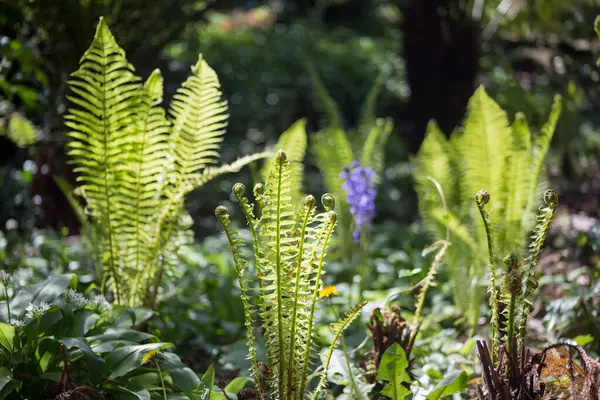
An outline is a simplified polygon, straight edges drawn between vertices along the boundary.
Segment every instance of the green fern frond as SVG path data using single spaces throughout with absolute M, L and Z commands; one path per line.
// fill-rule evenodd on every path
M 325 358 L 324 368 L 317 386 L 311 397 L 314 400 L 316 400 L 319 394 L 324 387 L 327 374 L 333 353 L 335 349 L 337 342 L 344 331 L 360 314 L 361 310 L 368 302 L 362 302 L 349 311 L 348 311 L 343 320 L 339 322 L 331 324 L 330 328 L 334 335 L 334 337 Z M 301 394 L 297 399 L 302 399 Z
M 259 227 L 259 232 L 264 250 L 258 262 L 261 266 L 264 275 L 262 299 L 266 304 L 272 304 L 277 312 L 264 311 L 261 316 L 265 324 L 265 336 L 268 343 L 268 355 L 271 372 L 276 378 L 274 382 L 278 391 L 282 398 L 286 398 L 287 389 L 286 370 L 289 360 L 289 343 L 284 339 L 289 332 L 289 322 L 284 316 L 285 310 L 291 310 L 292 297 L 288 295 L 294 292 L 292 275 L 294 270 L 294 262 L 298 254 L 297 243 L 294 236 L 284 234 L 296 228 L 291 200 L 291 188 L 289 181 L 291 174 L 291 169 L 285 153 L 280 150 L 274 159 L 268 180 L 265 189 L 265 202 Z
M 292 198 L 295 205 L 300 205 L 303 195 L 302 186 L 303 188 L 304 168 L 303 162 L 305 157 L 307 144 L 306 123 L 306 119 L 300 119 L 290 126 L 280 137 L 275 147 L 277 150 L 281 149 L 288 155 L 292 170 L 291 173 Z M 270 163 L 265 163 L 261 173 L 263 180 L 268 179 Z
M 254 379 L 257 384 L 258 398 L 263 398 L 257 359 L 256 352 L 256 341 L 254 333 L 254 320 L 255 308 L 252 303 L 252 298 L 250 294 L 250 286 L 245 276 L 248 266 L 248 262 L 244 257 L 242 253 L 242 248 L 244 244 L 243 240 L 239 238 L 239 234 L 231 227 L 229 215 L 226 207 L 220 206 L 216 209 L 215 213 L 227 236 L 231 249 L 237 274 L 241 292 L 241 297 L 244 309 L 246 332 L 247 337 L 246 342 L 249 352 L 249 357 L 251 361 L 251 371 Z M 236 195 L 243 196 L 243 192 L 242 188 L 238 188 Z
M 377 119 L 373 124 L 371 129 L 366 136 L 361 153 L 361 165 L 372 168 L 377 173 L 377 178 L 380 182 L 383 173 L 385 162 L 385 151 L 388 139 L 393 129 L 393 120 L 389 119 Z
M 217 167 L 215 166 L 207 166 L 201 173 L 195 174 L 187 180 L 187 186 L 185 190 L 186 193 L 195 189 L 224 174 L 239 172 L 243 167 L 255 161 L 273 156 L 273 152 L 267 151 L 241 157 L 229 164 L 221 165 Z
M 488 251 L 488 266 L 490 273 L 488 289 L 490 296 L 489 302 L 492 313 L 491 319 L 492 355 L 492 361 L 495 362 L 498 353 L 499 343 L 499 311 L 500 293 L 497 286 L 498 277 L 496 265 L 496 251 L 497 247 L 492 229 L 492 224 L 489 217 L 489 210 L 488 205 L 490 201 L 490 194 L 484 190 L 479 190 L 476 195 L 476 202 L 485 229 Z
M 121 227 L 124 199 L 125 177 L 129 172 L 126 167 L 131 161 L 132 136 L 135 137 L 137 124 L 136 112 L 139 106 L 141 91 L 140 78 L 134 75 L 133 68 L 126 60 L 124 51 L 118 45 L 102 19 L 100 19 L 93 42 L 81 59 L 79 70 L 72 74 L 72 79 L 68 82 L 74 95 L 67 97 L 77 108 L 71 108 L 66 118 L 66 124 L 72 130 L 66 134 L 71 139 L 67 146 L 69 155 L 73 160 L 80 189 L 86 200 L 90 216 L 106 230 L 106 268 L 114 282 L 116 300 L 119 304 L 126 294 L 120 292 L 122 266 L 119 262 L 120 245 L 123 234 Z
M 168 153 L 167 141 L 169 132 L 169 125 L 163 109 L 159 105 L 162 100 L 163 92 L 163 81 L 159 71 L 155 70 L 144 84 L 138 114 L 138 125 L 137 135 L 133 143 L 133 155 L 131 173 L 126 176 L 124 190 L 127 197 L 123 203 L 123 211 L 130 217 L 123 222 L 123 229 L 128 233 L 124 248 L 120 256 L 125 264 L 134 270 L 127 274 L 133 277 L 133 283 L 128 294 L 129 305 L 133 306 L 140 303 L 141 299 L 145 294 L 142 290 L 143 280 L 152 256 L 151 248 L 152 244 L 153 219 L 159 212 L 162 205 L 161 192 L 163 188 L 164 174 L 164 162 Z
M 320 77 L 313 63 L 307 61 L 306 68 L 312 80 L 317 111 L 322 115 L 320 122 L 320 128 L 325 129 L 330 128 L 343 130 L 344 128 L 343 116 L 336 102 L 330 95 Z
M 535 198 L 536 194 L 535 190 L 536 190 L 543 176 L 544 160 L 548 152 L 556 127 L 559 118 L 562 111 L 562 97 L 559 95 L 555 95 L 551 111 L 548 120 L 543 126 L 539 134 L 534 139 L 532 149 L 533 175 L 533 190 L 530 196 L 528 207 L 529 205 L 530 211 L 534 209 L 536 202 Z
M 484 87 L 479 87 L 468 103 L 468 115 L 459 144 L 461 153 L 470 155 L 464 161 L 465 187 L 466 192 L 460 195 L 464 198 L 469 198 L 481 188 L 485 188 L 492 196 L 498 196 L 502 189 L 502 172 L 504 164 L 504 158 L 512 138 L 507 116 L 497 103 L 486 94 Z
M 312 152 L 316 157 L 316 163 L 323 177 L 324 182 L 329 192 L 331 192 L 336 199 L 346 199 L 346 192 L 342 189 L 343 181 L 340 175 L 344 168 L 350 166 L 355 158 L 349 141 L 344 131 L 340 129 L 331 128 L 318 133 L 314 135 L 311 145 Z M 353 244 L 351 227 L 352 223 L 352 219 L 347 201 L 338 201 L 336 212 L 338 213 L 341 239 L 342 243 L 348 243 Z M 342 249 L 343 254 L 352 250 L 350 249 Z M 334 157 L 330 156 L 333 154 L 337 155 Z M 348 253 L 343 255 L 347 257 Z
M 180 247 L 190 241 L 191 219 L 184 206 L 184 197 L 190 191 L 223 173 L 236 171 L 248 163 L 271 153 L 265 153 L 244 157 L 229 165 L 213 167 L 218 157 L 227 117 L 227 106 L 222 99 L 217 74 L 200 58 L 189 77 L 175 95 L 170 110 L 170 120 L 160 104 L 164 85 L 159 72 L 155 70 L 143 85 L 103 20 L 100 19 L 93 42 L 81 59 L 79 70 L 73 73 L 69 84 L 72 94 L 69 98 L 73 106 L 66 117 L 66 123 L 69 128 L 67 149 L 77 174 L 78 189 L 86 203 L 86 211 L 101 241 L 99 246 L 105 254 L 96 258 L 104 269 L 102 288 L 113 291 L 117 304 L 154 305 L 159 287 L 163 279 L 173 273 Z
M 502 207 L 499 211 L 504 228 L 499 231 L 499 241 L 503 246 L 502 251 L 507 251 L 511 249 L 520 253 L 525 237 L 527 227 L 524 223 L 524 216 L 528 216 L 527 209 L 530 195 L 534 192 L 531 146 L 531 136 L 529 128 L 523 114 L 518 112 L 512 127 L 513 137 L 505 161 L 502 190 L 499 196 Z
M 358 127 L 359 137 L 364 141 L 365 141 L 371 130 L 375 125 L 378 119 L 376 113 L 378 100 L 385 83 L 386 75 L 382 70 L 378 76 L 368 93 L 361 107 L 358 123 Z
M 326 211 L 316 214 L 316 202 L 313 196 L 306 196 L 302 212 L 295 212 L 291 195 L 292 166 L 285 152 L 280 149 L 272 162 L 266 185 L 257 184 L 254 189 L 255 200 L 261 209 L 258 219 L 254 207 L 244 195 L 245 189 L 241 184 L 234 185 L 233 191 L 241 206 L 252 234 L 256 273 L 258 280 L 258 300 L 252 302 L 253 307 L 246 316 L 247 323 L 257 315 L 263 328 L 267 352 L 266 368 L 270 373 L 264 377 L 270 397 L 292 399 L 302 393 L 300 386 L 305 384 L 313 345 L 312 335 L 319 288 L 329 241 L 336 223 L 335 204 L 332 195 L 324 195 L 322 201 Z M 246 271 L 248 263 L 241 260 L 240 243 L 234 239 L 230 243 L 240 270 Z M 218 212 L 228 236 L 234 237 L 228 226 L 229 222 L 224 209 L 220 208 Z M 248 293 L 250 282 L 241 282 L 240 286 Z M 238 279 L 245 279 L 242 273 Z M 263 382 L 257 377 L 257 384 Z
M 216 163 L 228 118 L 226 102 L 222 98 L 219 81 L 215 71 L 208 65 L 201 55 L 198 61 L 192 68 L 192 74 L 182 85 L 175 95 L 170 106 L 170 113 L 173 125 L 170 137 L 171 154 L 176 167 L 172 183 L 175 187 L 175 191 L 189 179 L 202 170 L 208 165 Z
M 498 220 L 494 237 L 496 252 L 502 255 L 512 250 L 520 254 L 525 245 L 527 232 L 533 227 L 532 205 L 547 150 L 560 110 L 560 101 L 556 99 L 549 121 L 544 127 L 541 134 L 533 140 L 523 114 L 517 114 L 513 127 L 509 127 L 507 115 L 486 93 L 481 86 L 470 99 L 463 129 L 454 130 L 448 141 L 432 122 L 428 125 L 428 133 L 416 157 L 412 160 L 414 165 L 416 188 L 419 198 L 419 209 L 425 225 L 432 237 L 439 237 L 444 234 L 443 214 L 436 203 L 434 194 L 426 179 L 429 175 L 436 179 L 444 190 L 450 208 L 448 227 L 454 236 L 453 245 L 448 252 L 451 276 L 455 290 L 455 304 L 467 313 L 471 323 L 476 324 L 479 307 L 477 299 L 483 294 L 481 279 L 486 272 L 485 241 L 485 227 L 477 222 L 479 216 L 471 195 L 484 187 L 496 199 L 494 209 Z
M 307 320 L 307 327 L 306 340 L 301 357 L 301 361 L 300 365 L 302 366 L 300 389 L 298 393 L 304 393 L 306 388 L 306 384 L 312 341 L 314 319 L 319 290 L 321 286 L 321 276 L 324 272 L 326 251 L 337 222 L 337 214 L 333 210 L 335 204 L 327 205 L 329 202 L 333 202 L 333 198 L 324 195 L 323 204 L 330 210 L 324 215 L 325 219 L 318 242 L 319 242 L 318 252 L 313 253 L 318 258 L 318 262 L 314 267 L 314 288 L 312 292 L 312 297 L 309 304 L 309 314 Z
M 524 269 L 525 278 L 521 296 L 518 298 L 517 307 L 521 307 L 519 314 L 518 339 L 520 344 L 524 340 L 527 324 L 527 320 L 533 308 L 533 304 L 530 299 L 538 284 L 535 275 L 535 270 L 539 261 L 540 255 L 547 237 L 548 231 L 553 218 L 555 210 L 558 204 L 558 198 L 557 194 L 553 189 L 549 189 L 544 194 L 544 200 L 545 206 L 540 207 L 538 212 L 537 221 L 529 247 L 529 254 Z
M 504 341 L 509 357 L 516 361 L 516 354 L 513 345 L 514 331 L 516 327 L 516 309 L 518 296 L 521 294 L 521 289 L 523 278 L 523 271 L 516 254 L 511 252 L 504 258 L 503 263 L 505 267 L 505 277 L 503 287 L 501 293 L 501 299 L 504 306 L 503 313 L 506 322 Z
M 438 237 L 442 236 L 444 221 L 441 226 L 432 221 L 434 210 L 439 208 L 439 204 L 437 200 L 437 193 L 432 187 L 428 177 L 432 177 L 435 181 L 439 183 L 448 199 L 453 203 L 455 186 L 453 180 L 453 170 L 451 164 L 450 154 L 448 152 L 448 141 L 437 125 L 434 121 L 430 121 L 427 127 L 427 132 L 425 138 L 417 155 L 411 160 L 414 166 L 414 170 L 415 188 L 419 196 L 419 209 L 425 223 L 432 236 Z
M 421 289 L 416 297 L 416 301 L 413 322 L 413 327 L 417 327 L 418 326 L 421 313 L 424 306 L 424 302 L 429 288 L 433 283 L 438 269 L 441 265 L 447 249 L 450 244 L 450 229 L 448 226 L 448 222 L 446 222 L 446 233 L 445 240 L 440 241 L 441 243 L 441 248 L 436 254 L 432 263 L 431 264 L 427 275 L 422 282 Z M 448 221 L 448 212 L 447 205 L 442 187 L 434 178 L 428 177 L 438 192 L 442 204 L 442 208 L 446 216 L 446 221 Z M 409 345 L 415 340 L 418 329 L 414 328 L 409 341 Z

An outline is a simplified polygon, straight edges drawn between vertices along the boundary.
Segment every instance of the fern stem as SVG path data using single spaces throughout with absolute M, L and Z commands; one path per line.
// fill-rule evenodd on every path
M 313 325 L 313 321 L 321 278 L 322 269 L 324 264 L 324 259 L 328 242 L 332 234 L 336 224 L 337 218 L 337 214 L 333 211 L 328 211 L 329 219 L 329 223 L 330 225 L 322 245 L 315 281 L 315 285 L 312 298 L 308 323 L 308 327 L 307 342 L 305 347 L 301 378 L 301 383 L 299 392 L 299 396 L 302 396 L 306 385 L 307 371 L 311 346 L 310 347 L 311 341 Z M 337 335 L 335 339 L 337 341 Z
M 346 318 L 339 324 L 333 324 L 337 325 L 334 331 L 334 337 L 328 351 L 323 367 L 323 371 L 321 377 L 317 386 L 311 397 L 312 400 L 316 400 L 320 392 L 325 385 L 325 381 L 333 353 L 337 342 L 346 328 L 350 325 L 359 314 L 362 309 L 368 302 L 362 302 L 356 306 L 351 311 L 346 314 Z M 298 395 L 298 400 L 302 400 L 305 387 L 306 379 L 304 378 L 305 374 L 303 373 L 303 379 L 300 391 Z
M 370 237 L 370 233 L 368 229 L 363 229 L 360 240 L 359 247 L 359 266 L 360 270 L 359 275 L 360 278 L 358 290 L 358 302 L 362 301 L 364 297 L 364 293 L 366 290 L 368 274 L 368 252 Z
M 255 348 L 255 337 L 253 332 L 252 313 L 253 311 L 247 298 L 248 287 L 244 281 L 244 271 L 240 268 L 243 264 L 241 257 L 236 250 L 238 246 L 236 242 L 236 232 L 231 228 L 227 209 L 224 207 L 218 207 L 215 211 L 215 215 L 225 231 L 230 247 L 238 275 L 238 280 L 241 292 L 245 319 L 245 324 L 247 332 L 247 339 L 246 343 L 248 347 L 251 361 L 251 371 L 255 381 L 258 398 L 264 399 L 260 382 L 260 378 Z M 243 195 L 243 185 L 239 184 L 238 190 L 234 185 L 234 193 L 238 196 L 241 187 L 241 195 Z
M 134 285 L 130 294 L 129 305 L 134 307 L 138 295 L 142 292 L 141 288 L 144 271 L 140 268 L 141 254 L 141 249 L 142 245 L 141 241 L 140 216 L 140 199 L 142 184 L 141 180 L 143 161 L 142 163 L 144 148 L 147 142 L 145 135 L 147 132 L 147 128 L 145 125 L 142 131 L 144 136 L 140 141 L 141 143 L 138 155 L 138 162 L 136 174 L 136 184 L 134 193 L 136 194 L 135 203 L 134 224 L 136 249 L 134 272 L 135 271 Z M 147 120 L 143 120 L 146 126 Z
M 290 347 L 290 355 L 288 373 L 288 382 L 290 394 L 292 391 L 295 361 L 294 350 L 295 352 L 296 326 L 298 311 L 299 294 L 300 292 L 302 272 L 302 265 L 306 233 L 307 227 L 312 213 L 316 204 L 316 199 L 312 196 L 307 196 L 304 202 L 306 210 L 305 213 L 302 226 L 298 254 L 296 265 L 296 274 L 294 298 L 291 328 Z
M 112 182 L 110 182 L 108 175 L 108 168 L 109 162 L 104 167 L 103 175 L 104 185 L 104 198 L 107 216 L 106 214 L 107 233 L 109 245 L 109 268 L 113 277 L 115 285 L 115 293 L 117 304 L 121 304 L 120 285 L 114 257 L 116 252 L 114 248 L 113 238 L 114 232 L 112 224 L 111 198 L 109 191 Z M 109 129 L 107 122 L 109 117 L 106 113 L 106 107 L 103 107 L 103 116 L 102 120 L 104 123 L 103 145 L 105 154 L 109 151 L 108 143 Z M 103 81 L 103 87 L 107 86 L 106 77 L 106 72 L 102 73 Z M 104 53 L 104 46 L 102 46 L 102 60 L 106 60 L 107 54 Z M 103 280 L 101 291 L 104 292 L 106 280 Z M 102 102 L 106 101 L 104 91 Z
M 162 372 L 160 367 L 157 361 L 155 359 L 154 362 L 158 371 L 159 376 L 163 393 L 163 396 L 164 400 L 167 400 L 168 397 L 167 396 L 166 389 Z
M 364 399 L 360 391 L 356 384 L 356 382 L 352 370 L 352 366 L 350 358 L 345 341 L 343 335 L 340 335 L 340 341 L 344 355 L 346 363 L 352 388 L 357 399 Z
M 480 190 L 476 196 L 476 201 L 485 229 L 488 247 L 489 265 L 490 270 L 489 289 L 491 293 L 490 300 L 490 306 L 492 310 L 491 325 L 492 353 L 492 362 L 495 362 L 498 354 L 499 338 L 499 332 L 498 323 L 499 317 L 498 312 L 499 292 L 496 285 L 497 277 L 496 266 L 495 261 L 496 257 L 494 249 L 493 236 L 489 219 L 489 213 L 486 208 L 486 206 L 489 202 L 490 196 L 488 192 L 484 190 Z
M 285 152 L 279 151 L 276 156 L 279 164 L 277 180 L 278 178 L 276 205 L 276 243 L 275 247 L 276 257 L 276 286 L 277 306 L 278 324 L 279 362 L 281 366 L 285 366 L 284 349 L 283 318 L 282 289 L 282 271 L 281 248 L 281 200 L 282 178 L 283 174 L 282 170 L 282 166 L 286 159 Z M 279 393 L 281 399 L 285 399 L 285 367 L 279 369 Z
M 515 323 L 516 296 L 512 292 L 510 296 L 509 307 L 509 312 L 507 322 L 507 335 L 506 339 L 507 349 L 509 356 L 514 358 L 513 339 Z
M 440 196 L 445 215 L 446 223 L 446 238 L 443 242 L 442 247 L 436 254 L 428 272 L 428 274 L 424 281 L 421 289 L 417 297 L 417 303 L 415 306 L 415 311 L 412 326 L 413 324 L 413 331 L 409 343 L 413 342 L 418 331 L 417 327 L 424 304 L 427 292 L 437 273 L 437 269 L 441 264 L 446 251 L 450 243 L 450 231 L 448 227 L 448 211 L 443 190 L 440 184 L 435 178 L 429 176 L 426 178 L 434 184 Z

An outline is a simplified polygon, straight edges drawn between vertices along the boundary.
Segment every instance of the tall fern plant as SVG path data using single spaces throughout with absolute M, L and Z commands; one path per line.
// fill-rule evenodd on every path
M 309 394 L 308 381 L 314 346 L 315 319 L 327 251 L 337 220 L 334 197 L 326 193 L 321 200 L 326 211 L 318 213 L 316 201 L 312 195 L 306 196 L 300 210 L 294 210 L 292 179 L 292 166 L 285 152 L 280 150 L 273 159 L 265 185 L 257 184 L 253 192 L 262 215 L 257 219 L 254 205 L 248 201 L 243 184 L 235 184 L 233 191 L 247 220 L 252 237 L 255 270 L 251 273 L 249 263 L 243 253 L 244 242 L 231 225 L 228 210 L 222 206 L 216 208 L 216 216 L 223 227 L 230 243 L 242 293 L 247 331 L 247 343 L 252 364 L 252 371 L 260 398 L 291 399 L 303 399 Z M 343 331 L 358 315 L 364 303 L 349 312 L 343 320 L 331 326 L 334 337 L 330 349 L 323 355 L 324 365 L 319 382 L 311 397 L 316 398 L 324 387 L 326 375 L 336 343 Z M 267 361 L 258 363 L 256 352 L 256 320 L 260 321 L 266 341 Z M 256 283 L 250 279 L 251 274 L 258 278 Z M 265 365 L 261 371 L 259 365 Z
M 353 239 L 354 222 L 347 199 L 347 194 L 342 187 L 345 181 L 340 175 L 345 169 L 350 167 L 357 160 L 361 166 L 369 168 L 376 173 L 376 184 L 380 181 L 384 168 L 386 144 L 393 129 L 393 120 L 376 118 L 376 103 L 384 83 L 384 75 L 380 76 L 371 89 L 361 108 L 360 117 L 356 129 L 346 129 L 343 116 L 338 106 L 329 93 L 312 64 L 308 64 L 307 68 L 312 78 L 317 110 L 321 113 L 320 130 L 312 136 L 310 148 L 323 177 L 327 190 L 333 194 L 338 201 L 337 211 L 339 216 L 340 236 L 339 246 L 340 254 L 345 260 L 350 260 L 355 253 L 356 245 Z
M 484 292 L 483 278 L 488 268 L 487 249 L 484 228 L 478 221 L 480 215 L 472 195 L 485 187 L 496 200 L 494 208 L 499 222 L 496 245 L 497 249 L 492 258 L 495 264 L 501 256 L 513 250 L 521 258 L 526 250 L 527 237 L 534 227 L 535 198 L 540 182 L 544 180 L 544 163 L 561 109 L 561 98 L 556 96 L 548 122 L 533 136 L 523 115 L 519 113 L 511 126 L 507 114 L 492 100 L 481 86 L 471 98 L 463 128 L 454 132 L 448 140 L 433 121 L 429 125 L 426 137 L 413 163 L 420 213 L 432 237 L 439 237 L 449 228 L 454 239 L 453 244 L 448 250 L 448 262 L 456 305 L 465 313 L 471 326 L 475 326 Z M 443 188 L 448 204 L 449 212 L 448 219 L 437 202 L 436 193 L 428 182 L 427 176 L 435 178 Z
M 214 70 L 200 57 L 191 74 L 174 96 L 168 114 L 160 105 L 163 93 L 163 79 L 156 69 L 145 82 L 138 77 L 104 21 L 100 19 L 92 44 L 81 59 L 80 66 L 68 82 L 72 93 L 69 99 L 73 105 L 65 118 L 68 128 L 68 152 L 77 173 L 78 191 L 85 200 L 87 213 L 99 233 L 104 274 L 102 288 L 108 286 L 118 304 L 154 306 L 160 283 L 174 261 L 178 248 L 191 240 L 191 219 L 184 206 L 185 195 L 220 174 L 238 170 L 247 163 L 267 155 L 262 153 L 244 157 L 229 165 L 215 167 L 228 118 L 226 104 L 222 99 L 218 78 Z

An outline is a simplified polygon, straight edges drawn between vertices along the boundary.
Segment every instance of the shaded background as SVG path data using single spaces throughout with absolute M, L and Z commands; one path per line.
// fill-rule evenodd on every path
M 517 110 L 525 113 L 531 125 L 539 128 L 548 114 L 554 93 L 564 95 L 565 107 L 553 144 L 550 173 L 560 186 L 561 201 L 577 211 L 598 217 L 600 190 L 600 125 L 597 100 L 599 74 L 595 64 L 600 48 L 592 24 L 600 8 L 599 0 L 214 0 L 173 0 L 165 1 L 120 0 L 6 0 L 0 3 L 0 134 L 7 132 L 10 116 L 21 115 L 33 123 L 38 142 L 30 148 L 20 148 L 0 135 L 0 225 L 24 230 L 36 227 L 62 229 L 67 233 L 77 233 L 76 218 L 51 177 L 56 174 L 75 181 L 64 153 L 63 115 L 67 107 L 65 82 L 91 41 L 99 16 L 105 16 L 114 34 L 141 76 L 146 78 L 154 68 L 160 68 L 165 78 L 166 104 L 201 52 L 219 75 L 230 109 L 230 122 L 222 154 L 223 162 L 264 148 L 298 118 L 308 117 L 309 134 L 315 130 L 318 116 L 313 105 L 311 81 L 304 64 L 311 60 L 343 112 L 349 127 L 354 124 L 368 90 L 382 72 L 385 77 L 384 89 L 378 105 L 378 115 L 395 119 L 395 130 L 387 150 L 387 168 L 379 197 L 378 219 L 408 221 L 416 215 L 416 198 L 411 187 L 409 154 L 418 151 L 428 119 L 434 118 L 448 135 L 461 122 L 468 99 L 477 85 L 484 84 L 492 96 L 513 116 Z M 189 204 L 198 238 L 214 233 L 213 207 L 228 197 L 233 182 L 250 180 L 247 170 L 202 188 L 190 196 Z M 305 191 L 321 192 L 320 180 L 309 156 Z

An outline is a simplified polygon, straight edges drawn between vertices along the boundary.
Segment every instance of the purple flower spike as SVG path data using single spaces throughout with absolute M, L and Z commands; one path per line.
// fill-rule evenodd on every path
M 340 178 L 345 180 L 342 186 L 347 195 L 347 201 L 350 206 L 350 211 L 354 218 L 355 224 L 355 229 L 353 233 L 353 239 L 357 244 L 360 240 L 360 233 L 364 227 L 369 227 L 375 215 L 375 204 L 376 190 L 375 181 L 377 174 L 370 168 L 366 167 L 362 167 L 358 161 L 354 161 L 350 167 L 344 167 L 344 169 L 340 174 Z

